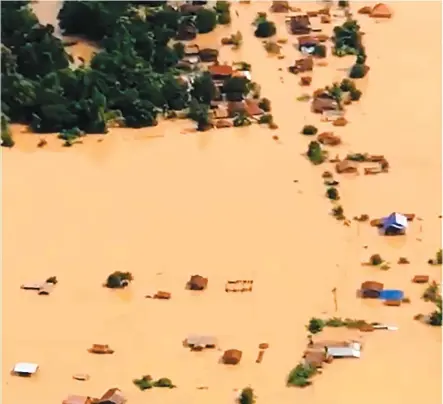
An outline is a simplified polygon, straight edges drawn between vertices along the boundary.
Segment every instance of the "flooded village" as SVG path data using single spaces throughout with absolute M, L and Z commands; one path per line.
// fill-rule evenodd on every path
M 174 66 L 173 104 L 186 100 L 186 108 L 164 108 L 152 125 L 129 125 L 130 117 L 148 119 L 141 106 L 112 116 L 105 134 L 68 127 L 57 133 L 38 132 L 11 120 L 2 135 L 3 199 L 3 397 L 6 402 L 61 403 L 65 404 L 282 403 L 370 402 L 375 385 L 383 391 L 383 401 L 441 403 L 441 287 L 442 283 L 441 194 L 441 2 L 267 2 L 239 1 L 235 2 L 167 2 L 184 16 L 170 45 L 180 56 Z M 57 20 L 63 2 L 35 2 L 30 6 L 42 24 L 52 24 L 72 58 L 70 69 L 84 69 L 95 55 L 110 46 L 72 35 L 63 36 Z M 216 10 L 217 25 L 202 33 L 202 10 Z M 139 6 L 136 11 L 148 19 L 162 8 Z M 426 51 L 412 26 L 418 26 L 428 39 Z

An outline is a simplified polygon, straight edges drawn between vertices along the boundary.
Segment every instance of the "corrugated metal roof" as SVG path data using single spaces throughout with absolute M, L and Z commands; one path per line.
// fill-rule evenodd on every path
M 355 349 L 351 347 L 328 347 L 327 350 L 328 355 L 330 355 L 334 357 L 351 357 L 360 358 L 361 354 L 361 350 Z
M 37 370 L 39 366 L 37 366 L 39 365 L 34 363 L 20 362 L 21 363 L 16 363 L 13 370 L 16 374 L 17 373 L 34 374 Z
M 187 337 L 186 342 L 189 346 L 200 346 L 204 347 L 211 346 L 216 346 L 217 344 L 217 340 L 216 338 L 212 336 L 198 335 L 191 335 Z

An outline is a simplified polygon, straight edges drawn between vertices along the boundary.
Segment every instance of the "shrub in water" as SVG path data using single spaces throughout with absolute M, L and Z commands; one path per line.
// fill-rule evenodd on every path
M 259 108 L 266 112 L 269 112 L 271 109 L 271 104 L 270 100 L 266 98 L 262 98 L 258 104 Z
M 349 92 L 355 89 L 355 83 L 351 80 L 346 78 L 344 79 L 343 79 L 340 85 L 340 89 L 344 92 Z
M 316 318 L 311 318 L 308 325 L 306 326 L 308 330 L 311 334 L 316 334 L 322 331 L 325 325 L 324 321 L 322 319 Z
M 272 36 L 276 34 L 276 27 L 274 23 L 266 20 L 258 23 L 254 35 L 259 38 L 267 38 Z
M 367 69 L 365 65 L 363 64 L 354 64 L 351 69 L 349 75 L 350 78 L 357 79 L 362 78 L 366 75 Z
M 255 397 L 253 389 L 249 387 L 242 389 L 238 402 L 240 403 L 238 404 L 253 404 L 257 401 L 255 401 Z
M 331 187 L 327 189 L 326 194 L 329 199 L 334 200 L 338 200 L 340 199 L 338 190 L 334 187 Z
M 311 125 L 305 125 L 302 130 L 302 134 L 307 135 L 315 135 L 318 131 L 318 130 L 315 126 Z
M 273 121 L 273 116 L 270 114 L 264 114 L 266 115 L 262 115 L 259 119 L 259 124 L 271 124 Z
M 325 58 L 327 55 L 327 50 L 326 46 L 321 44 L 317 44 L 314 49 L 314 56 L 316 56 L 320 58 Z
M 352 101 L 357 101 L 361 98 L 362 92 L 360 90 L 356 89 L 352 89 L 350 92 L 350 97 Z
M 383 261 L 383 260 L 379 254 L 374 254 L 370 257 L 369 261 L 371 265 L 375 266 L 380 265 Z

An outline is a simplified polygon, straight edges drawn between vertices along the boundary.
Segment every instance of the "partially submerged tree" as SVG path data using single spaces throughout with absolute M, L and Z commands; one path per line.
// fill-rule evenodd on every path
M 311 334 L 316 334 L 322 331 L 325 325 L 324 321 L 321 319 L 313 317 L 313 318 L 310 319 L 309 323 L 306 327 Z
M 255 398 L 254 390 L 250 387 L 245 387 L 247 388 L 242 389 L 238 402 L 240 404 L 255 404 L 256 401 Z
M 105 286 L 112 289 L 121 288 L 128 286 L 130 282 L 134 279 L 131 273 L 129 272 L 125 272 L 115 271 L 115 272 L 109 275 L 106 282 Z
M 7 147 L 9 148 L 13 147 L 15 143 L 12 137 L 10 128 L 9 127 L 8 119 L 2 112 L 1 119 L 1 144 L 3 147 Z
M 308 148 L 307 155 L 307 156 L 312 163 L 316 165 L 323 163 L 326 157 L 324 152 L 321 147 L 320 143 L 316 141 L 311 141 Z
M 276 34 L 276 26 L 274 22 L 268 21 L 265 16 L 265 18 L 261 18 L 258 22 L 255 30 L 254 35 L 259 38 L 267 38 L 272 36 Z
M 300 363 L 291 371 L 288 377 L 287 381 L 287 385 L 290 386 L 301 387 L 305 387 L 310 385 L 313 383 L 309 380 L 316 372 L 316 368 Z

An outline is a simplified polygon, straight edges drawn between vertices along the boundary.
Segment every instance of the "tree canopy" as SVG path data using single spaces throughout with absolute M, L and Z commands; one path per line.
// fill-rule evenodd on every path
M 66 51 L 62 40 L 54 36 L 54 26 L 40 24 L 27 1 L 1 2 L 1 23 L 2 47 L 1 51 L 2 99 L 2 133 L 8 133 L 7 126 L 8 121 L 26 124 L 38 133 L 50 133 L 76 129 L 75 133 L 106 133 L 109 121 L 117 119 L 127 126 L 136 128 L 156 125 L 158 114 L 170 110 L 180 110 L 189 106 L 191 99 L 188 89 L 188 83 L 180 79 L 175 66 L 183 54 L 183 45 L 170 46 L 171 39 L 176 37 L 180 24 L 187 23 L 188 16 L 162 2 L 126 1 L 122 2 L 88 1 L 64 2 L 58 16 L 63 34 L 80 36 L 97 43 L 103 49 L 94 55 L 88 66 L 84 63 L 75 65 L 71 57 Z M 197 27 L 200 32 L 210 32 L 218 22 L 216 10 L 200 9 L 195 17 Z M 209 103 L 214 91 L 213 83 L 204 75 L 199 81 L 203 83 L 193 91 L 199 103 Z

